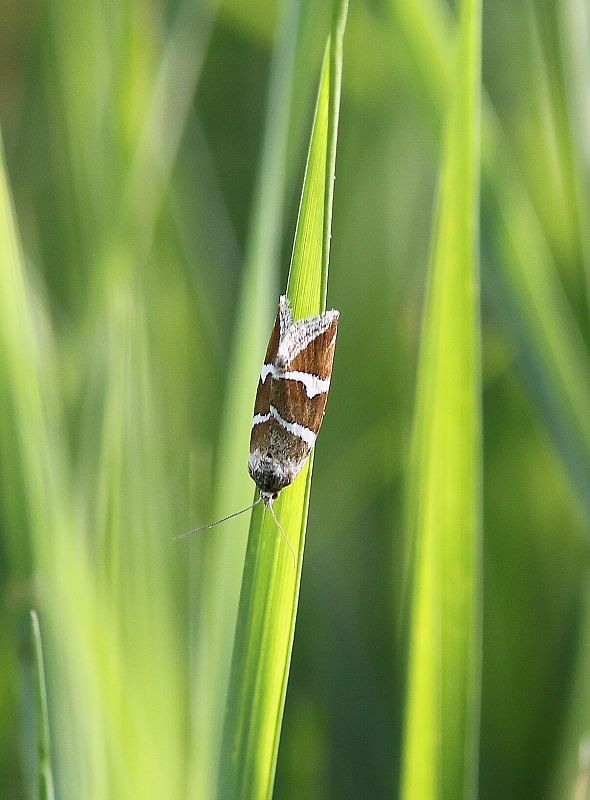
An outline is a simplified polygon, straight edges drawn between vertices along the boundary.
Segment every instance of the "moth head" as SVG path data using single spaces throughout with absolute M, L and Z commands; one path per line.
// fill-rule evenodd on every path
M 267 492 L 260 490 L 259 493 L 260 497 L 266 506 L 270 506 L 277 499 L 279 495 L 279 491 L 271 492 Z

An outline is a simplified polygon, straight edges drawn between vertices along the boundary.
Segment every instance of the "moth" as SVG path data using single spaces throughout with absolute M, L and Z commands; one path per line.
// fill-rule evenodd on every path
M 279 529 L 284 534 L 271 506 L 282 490 L 293 482 L 305 464 L 316 441 L 323 419 L 330 385 L 339 317 L 339 311 L 333 309 L 316 316 L 295 320 L 287 295 L 279 297 L 278 311 L 260 374 L 254 407 L 248 462 L 248 471 L 259 490 L 259 495 L 254 504 L 207 525 L 188 531 L 186 535 L 211 527 L 249 510 L 262 501 L 271 512 Z M 294 559 L 294 554 L 285 535 Z
M 331 310 L 317 316 L 294 321 L 288 298 L 284 295 L 279 298 L 278 312 L 261 371 L 256 396 L 251 432 L 248 471 L 259 489 L 260 498 L 270 506 L 282 489 L 291 484 L 302 469 L 315 443 L 324 415 L 330 384 L 339 316 L 338 310 Z

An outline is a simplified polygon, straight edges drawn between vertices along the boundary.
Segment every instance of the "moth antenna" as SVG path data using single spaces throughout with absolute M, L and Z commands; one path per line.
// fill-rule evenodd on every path
M 269 498 L 266 504 L 269 509 L 274 520 L 291 553 L 293 561 L 293 566 L 296 571 L 296 558 L 295 553 L 288 538 L 277 517 L 274 511 L 272 503 L 272 499 Z
M 187 531 L 173 538 L 173 542 L 180 539 L 193 534 L 213 527 L 228 520 L 244 513 L 252 509 L 261 501 L 262 497 L 260 495 L 257 500 L 247 507 L 223 517 L 213 522 Z

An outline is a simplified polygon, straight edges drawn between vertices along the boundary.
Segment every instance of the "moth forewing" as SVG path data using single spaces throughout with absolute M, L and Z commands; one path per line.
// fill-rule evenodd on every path
M 272 504 L 281 490 L 293 482 L 305 463 L 315 443 L 323 418 L 330 384 L 339 314 L 336 309 L 317 316 L 294 321 L 288 298 L 281 295 L 277 315 L 268 345 L 257 388 L 251 432 L 248 471 L 259 490 L 259 497 L 252 505 L 214 522 L 189 531 L 176 538 L 207 529 L 249 510 L 262 501 L 270 510 L 290 550 L 295 564 L 295 554 L 287 537 L 273 511 Z
M 315 442 L 323 418 L 331 376 L 339 312 L 333 309 L 315 317 L 294 321 L 288 299 L 281 295 L 278 313 L 261 372 L 256 398 L 252 427 L 248 468 L 265 501 L 274 499 L 282 489 L 293 481 L 303 466 Z

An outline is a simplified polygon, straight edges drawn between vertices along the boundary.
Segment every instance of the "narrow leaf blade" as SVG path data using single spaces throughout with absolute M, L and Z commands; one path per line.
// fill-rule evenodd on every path
M 481 443 L 478 237 L 479 195 L 479 123 L 481 7 L 479 0 L 462 0 L 455 66 L 454 93 L 450 96 L 437 221 L 423 327 L 408 503 L 410 532 L 414 545 L 410 641 L 402 778 L 402 798 L 471 798 L 475 793 L 479 710 L 480 613 Z
M 269 798 L 272 794 L 295 623 L 309 498 L 312 459 L 310 459 L 292 486 L 284 490 L 275 504 L 275 512 L 297 557 L 297 566 L 294 570 L 291 555 L 269 512 L 260 504 L 253 510 L 237 624 L 220 769 L 220 795 L 224 798 Z M 318 313 L 325 307 L 329 236 L 331 204 L 341 69 L 341 47 L 347 3 L 338 3 L 335 7 L 332 33 L 323 63 L 287 290 L 296 318 Z
M 30 611 L 36 668 L 37 688 L 37 720 L 38 742 L 38 794 L 39 800 L 55 800 L 54 785 L 51 763 L 50 733 L 44 662 L 40 628 L 38 616 L 35 610 Z

